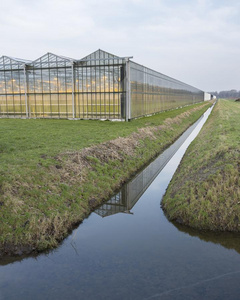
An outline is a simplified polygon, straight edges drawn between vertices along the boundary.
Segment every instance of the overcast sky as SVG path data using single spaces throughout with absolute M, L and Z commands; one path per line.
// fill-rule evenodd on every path
M 48 52 L 79 59 L 100 48 L 108 52 L 121 56 L 133 56 L 134 61 L 206 91 L 235 89 L 240 90 L 240 0 L 235 0 L 2 0 L 0 4 L 0 35 L 1 39 L 0 56 L 5 55 L 33 60 Z

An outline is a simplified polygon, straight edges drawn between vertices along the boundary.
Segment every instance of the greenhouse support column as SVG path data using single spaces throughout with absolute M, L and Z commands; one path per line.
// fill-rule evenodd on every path
M 74 120 L 75 116 L 75 103 L 74 99 L 75 101 L 74 96 L 74 62 L 72 62 L 72 117 Z
M 131 93 L 130 76 L 130 63 L 129 58 L 126 62 L 126 93 L 126 104 L 125 102 L 126 108 L 125 106 L 126 114 L 126 121 L 127 121 L 131 119 Z
M 26 114 L 26 118 L 30 117 L 29 116 L 28 110 L 28 106 L 27 91 L 27 77 L 26 70 L 26 66 L 24 63 L 24 88 L 25 100 Z

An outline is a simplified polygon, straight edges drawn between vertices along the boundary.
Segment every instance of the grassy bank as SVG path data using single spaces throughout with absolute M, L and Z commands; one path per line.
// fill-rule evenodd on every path
M 240 138 L 240 103 L 224 100 L 219 100 L 200 133 L 187 150 L 183 159 L 169 186 L 162 202 L 162 206 L 170 220 L 174 220 L 178 222 L 195 228 L 207 230 L 232 231 L 240 231 Z
M 34 249 L 42 250 L 56 246 L 67 234 L 72 227 L 88 215 L 90 211 L 113 193 L 125 181 L 153 157 L 164 149 L 170 144 L 210 106 L 208 102 L 195 105 L 126 123 L 115 122 L 52 120 L 30 120 L 0 119 L 1 136 L 0 145 L 1 164 L 0 175 L 0 254 L 29 252 Z

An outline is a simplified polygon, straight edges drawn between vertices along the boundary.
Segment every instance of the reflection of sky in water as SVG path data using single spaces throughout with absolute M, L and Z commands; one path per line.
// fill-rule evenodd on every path
M 80 225 L 64 242 L 60 247 L 46 255 L 40 255 L 36 259 L 32 258 L 27 259 L 0 267 L 0 299 L 158 299 L 238 299 L 240 292 L 239 282 L 240 278 L 240 255 L 235 251 L 210 242 L 204 242 L 204 235 L 195 238 L 196 233 L 185 234 L 182 228 L 178 229 L 166 219 L 160 207 L 160 201 L 169 180 L 169 176 L 173 172 L 174 166 L 172 159 L 132 209 L 133 215 L 118 213 L 105 218 L 93 214 Z M 181 158 L 178 153 L 173 160 Z M 211 242 L 211 237 L 207 238 Z M 239 237 L 235 240 L 239 241 Z
M 151 190 L 159 192 L 159 196 L 164 194 L 167 187 L 181 160 L 186 150 L 190 144 L 198 134 L 210 113 L 210 111 L 209 111 L 204 114 L 204 117 L 200 120 L 198 124 L 193 131 L 186 140 L 180 147 L 163 169 L 161 171 L 151 185 Z

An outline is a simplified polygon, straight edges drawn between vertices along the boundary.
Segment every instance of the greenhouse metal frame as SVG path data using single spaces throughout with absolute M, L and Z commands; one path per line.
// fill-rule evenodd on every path
M 118 57 L 100 49 L 81 59 L 77 60 L 66 57 L 48 53 L 33 61 L 20 59 L 4 56 L 0 57 L 0 117 L 45 118 L 90 119 L 128 120 L 142 116 L 149 115 L 171 109 L 204 101 L 204 92 L 189 85 L 138 64 L 130 60 L 131 57 Z

